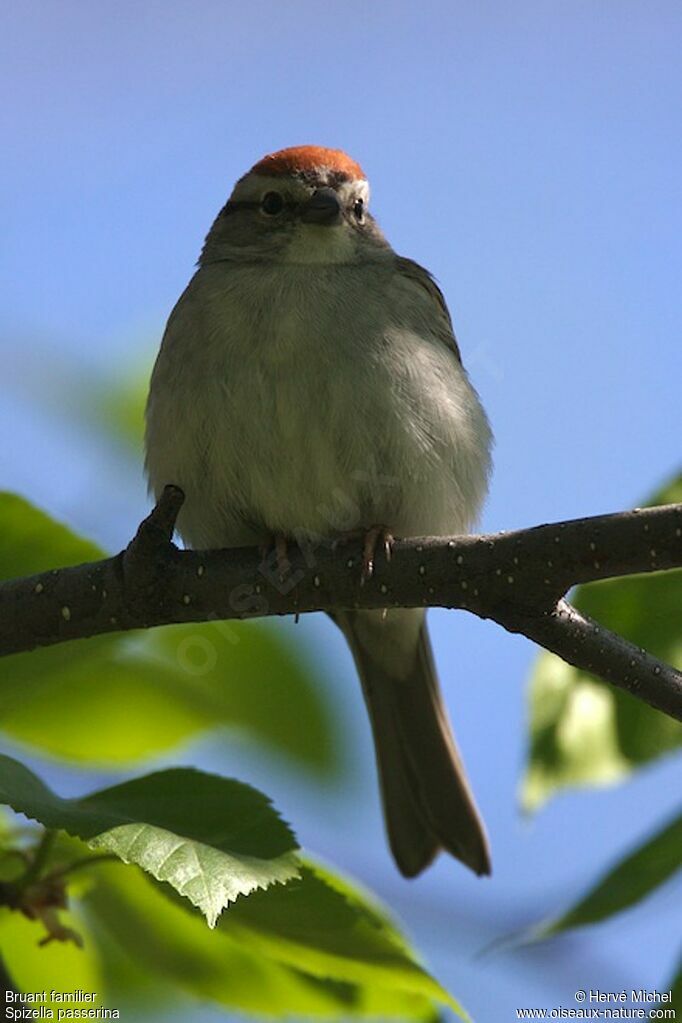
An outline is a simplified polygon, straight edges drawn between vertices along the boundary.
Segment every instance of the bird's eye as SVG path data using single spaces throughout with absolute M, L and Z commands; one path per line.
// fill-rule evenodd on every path
M 360 197 L 354 201 L 352 209 L 353 209 L 353 213 L 357 221 L 361 223 L 364 218 L 365 209 L 364 202 Z
M 284 209 L 284 201 L 281 195 L 277 192 L 272 191 L 265 194 L 261 201 L 261 208 L 262 212 L 269 216 L 276 216 Z

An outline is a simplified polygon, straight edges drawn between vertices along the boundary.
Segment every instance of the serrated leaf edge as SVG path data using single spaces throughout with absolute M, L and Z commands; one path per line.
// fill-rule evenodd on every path
M 135 865 L 162 883 L 167 883 L 196 907 L 206 918 L 209 928 L 213 929 L 224 909 L 241 895 L 246 896 L 257 890 L 264 890 L 274 883 L 285 884 L 289 881 L 300 877 L 300 863 L 296 851 L 290 851 L 272 859 L 267 859 L 241 854 L 233 854 L 193 839 L 182 836 L 161 827 L 140 822 L 139 824 L 125 824 L 101 833 L 85 843 L 95 851 L 105 849 L 112 852 L 128 865 Z M 128 850 L 132 847 L 142 830 L 149 828 L 178 840 L 177 844 L 158 865 L 142 863 L 132 855 L 111 846 L 111 836 L 117 833 L 128 832 L 132 827 L 137 829 L 135 834 L 130 835 Z M 248 882 L 234 878 L 231 890 L 218 880 L 214 885 L 207 883 L 205 870 L 201 867 L 200 855 L 204 849 L 208 858 L 224 857 L 234 864 L 260 871 L 266 870 L 273 876 L 264 883 L 258 881 Z M 172 882 L 162 869 L 179 850 L 190 852 L 197 862 L 197 872 L 180 884 Z M 191 887 L 197 880 L 203 885 L 206 896 L 204 900 L 192 893 Z

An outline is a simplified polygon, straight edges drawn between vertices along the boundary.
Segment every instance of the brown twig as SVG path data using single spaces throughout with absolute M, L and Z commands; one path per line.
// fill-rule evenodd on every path
M 622 688 L 682 721 L 682 674 L 581 615 L 562 598 L 575 583 L 682 567 L 682 505 L 670 505 L 544 525 L 508 533 L 395 541 L 390 562 L 378 558 L 373 576 L 361 587 L 362 541 L 335 550 L 331 540 L 289 549 L 286 564 L 253 548 L 205 551 L 179 551 L 170 538 L 184 497 L 178 487 L 168 487 L 149 517 L 144 520 L 127 549 L 116 557 L 0 583 L 0 655 L 31 650 L 36 647 L 113 632 L 177 623 L 354 608 L 433 606 L 464 609 L 523 634 L 570 662 Z

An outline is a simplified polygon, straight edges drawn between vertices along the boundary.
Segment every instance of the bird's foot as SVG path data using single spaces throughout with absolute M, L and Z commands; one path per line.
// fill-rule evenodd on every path
M 391 560 L 394 542 L 394 538 L 388 527 L 381 525 L 375 525 L 366 532 L 364 539 L 361 585 L 371 578 L 374 572 L 374 568 L 377 551 L 382 549 L 387 563 Z
M 377 552 L 382 549 L 387 563 L 391 560 L 394 538 L 388 527 L 384 525 L 376 525 L 367 529 L 363 528 L 349 531 L 336 538 L 333 545 L 334 550 L 339 544 L 362 537 L 363 543 L 362 568 L 360 582 L 361 586 L 373 576 Z
M 259 549 L 261 556 L 265 562 L 274 551 L 275 562 L 280 582 L 283 582 L 290 567 L 288 555 L 288 539 L 283 533 L 275 533 L 272 537 L 270 543 L 261 545 Z

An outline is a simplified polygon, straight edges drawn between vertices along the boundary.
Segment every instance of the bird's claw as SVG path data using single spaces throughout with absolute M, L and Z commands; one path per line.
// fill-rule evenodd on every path
M 363 539 L 363 545 L 362 566 L 360 584 L 362 585 L 373 576 L 374 572 L 377 550 L 382 548 L 387 562 L 391 560 L 394 542 L 394 538 L 388 527 L 381 525 L 376 525 L 367 529 L 362 528 L 350 530 L 334 538 L 331 550 L 336 551 L 339 546 L 352 540 Z
M 288 541 L 285 535 L 280 533 L 275 533 L 272 537 L 270 544 L 264 544 L 260 546 L 259 551 L 264 561 L 270 557 L 271 553 L 274 549 L 275 561 L 280 582 L 283 582 L 290 567 L 288 555 Z
M 385 525 L 377 525 L 370 528 L 364 535 L 362 570 L 360 583 L 362 585 L 373 576 L 377 550 L 381 545 L 387 563 L 391 560 L 394 541 L 394 537 Z

